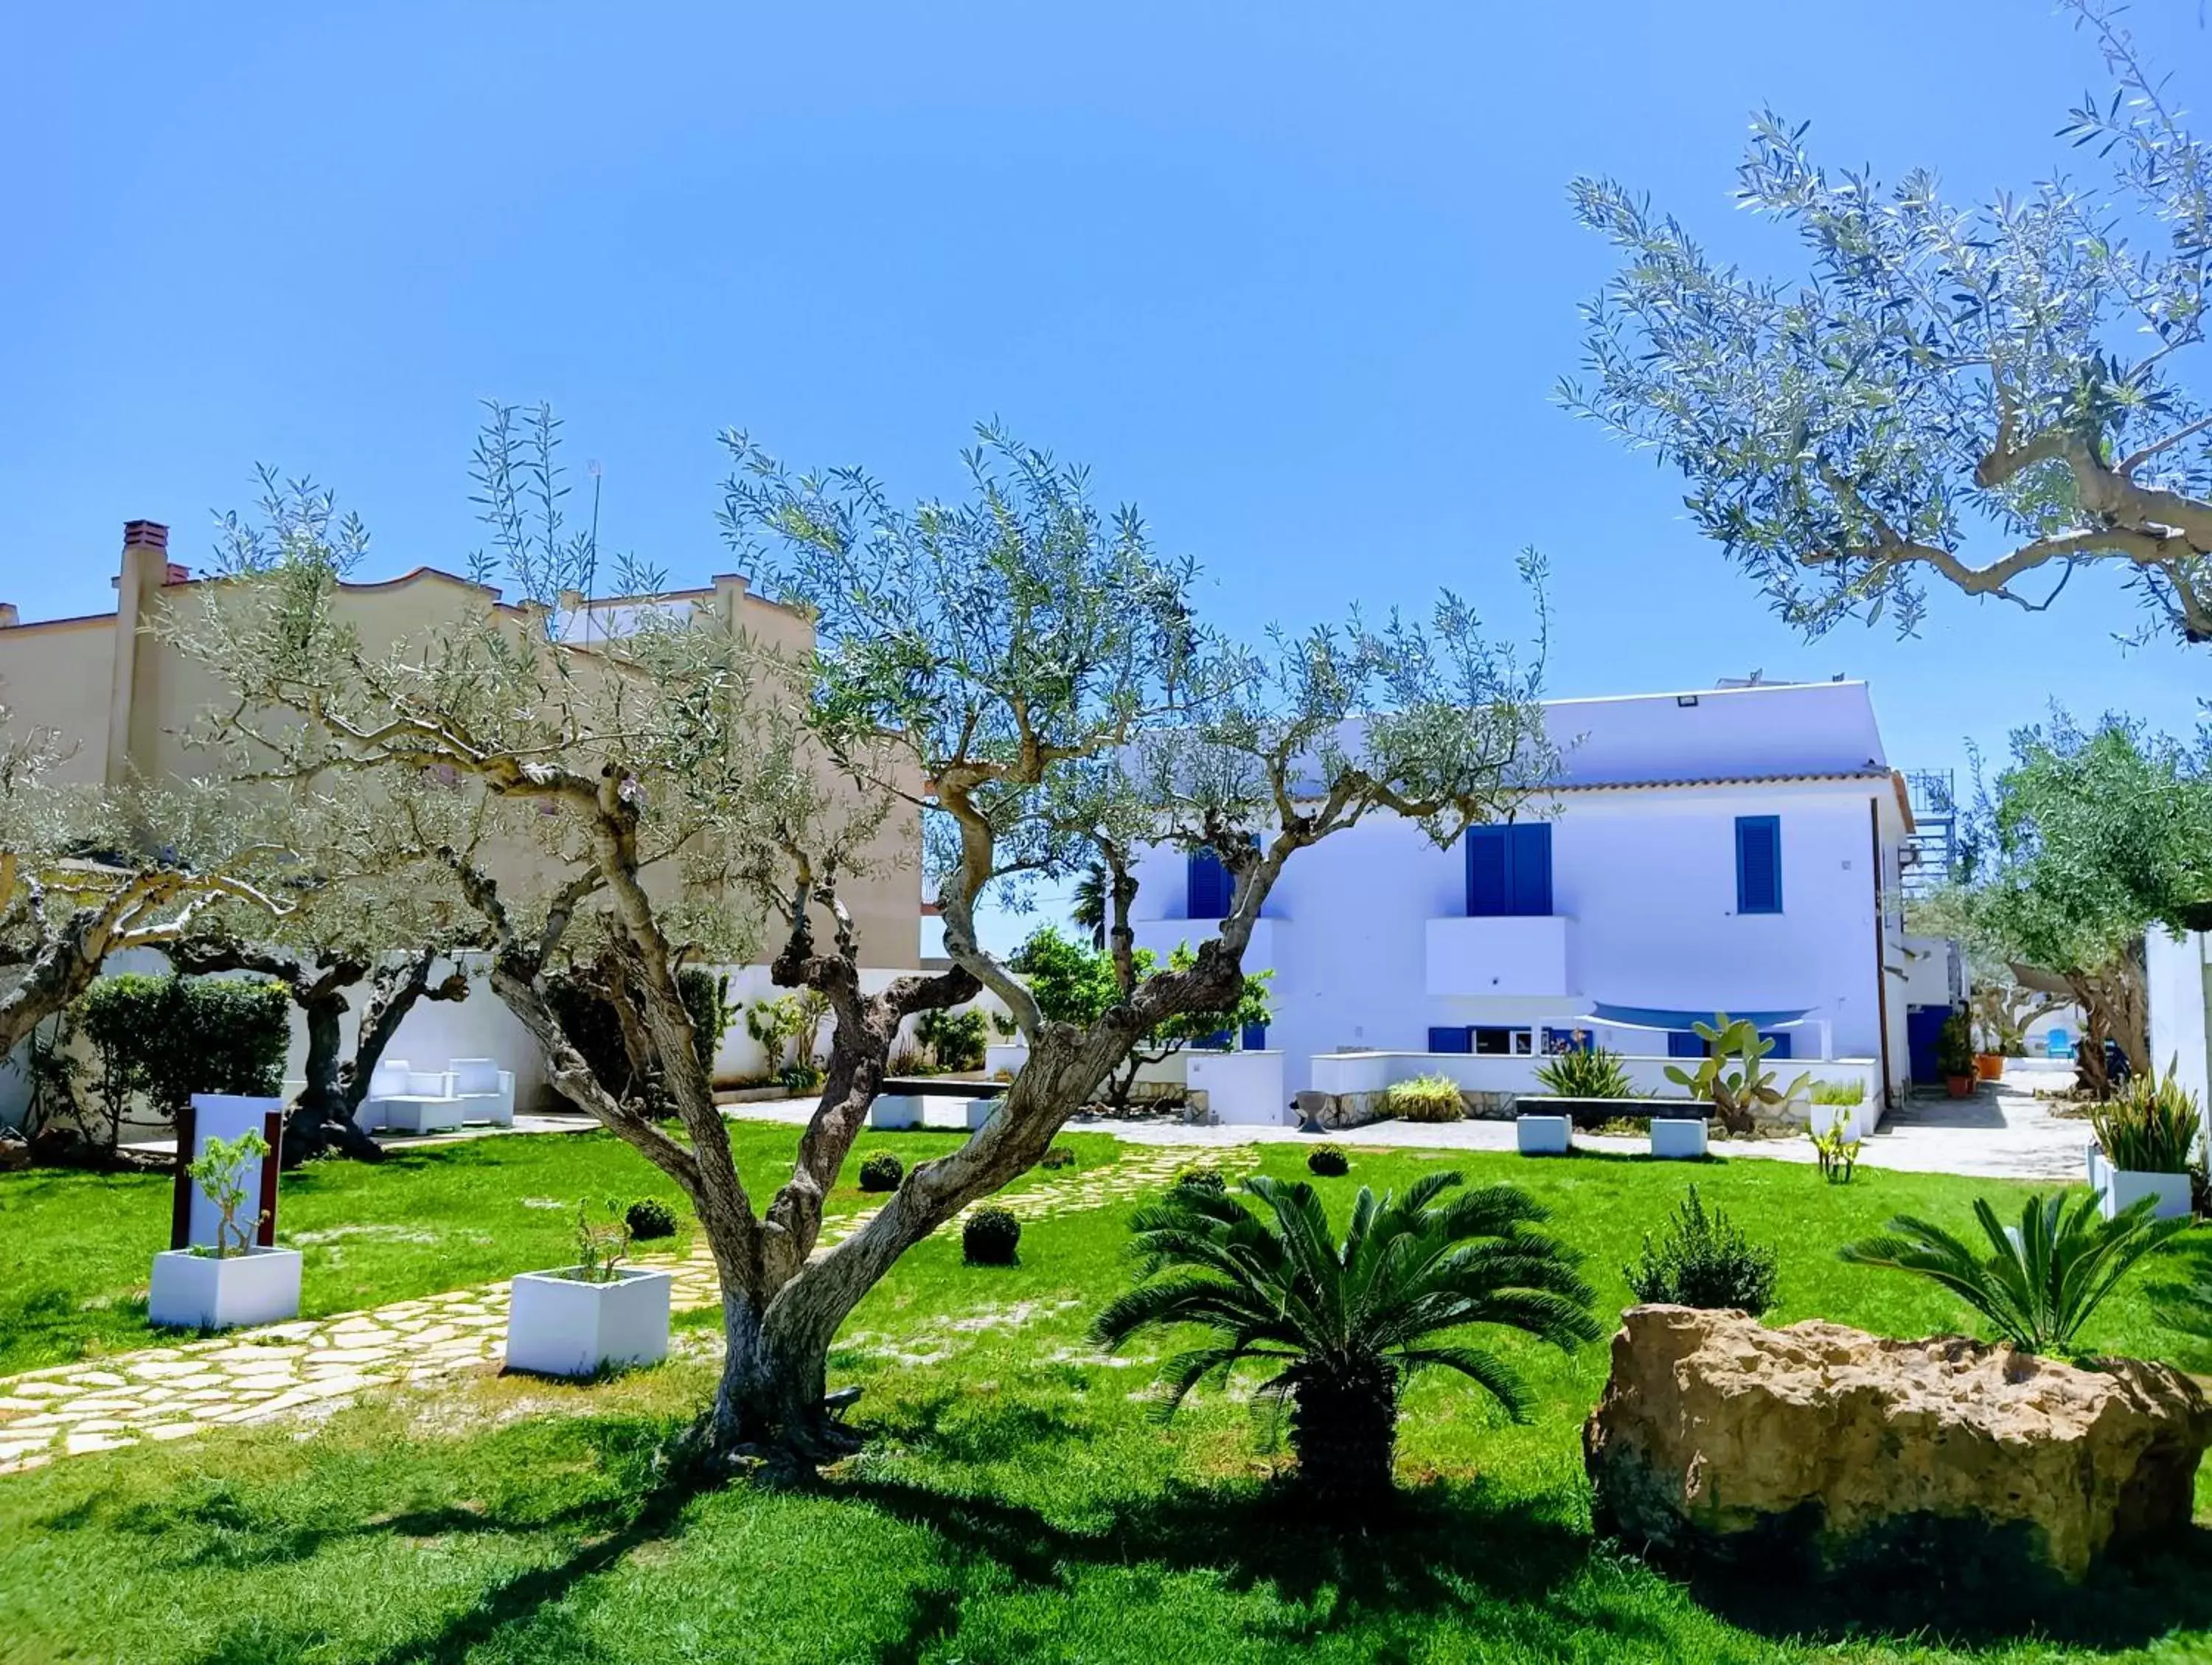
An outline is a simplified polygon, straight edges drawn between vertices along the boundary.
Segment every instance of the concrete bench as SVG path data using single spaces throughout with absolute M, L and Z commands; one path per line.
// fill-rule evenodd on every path
M 1704 1158 L 1708 1153 L 1708 1124 L 1702 1119 L 1654 1117 L 1650 1123 L 1650 1153 L 1654 1158 L 1679 1160 Z

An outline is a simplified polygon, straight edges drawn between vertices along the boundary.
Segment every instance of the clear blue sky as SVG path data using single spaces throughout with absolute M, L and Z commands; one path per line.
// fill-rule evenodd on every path
M 1832 161 L 1937 165 L 1956 193 L 2029 183 L 2064 154 L 2052 132 L 2102 67 L 2066 23 L 2021 0 L 1796 8 L 1703 1 L 1692 7 L 866 6 L 781 8 L 45 6 L 17 13 L 0 70 L 0 153 L 10 157 L 8 240 L 0 252 L 0 595 L 34 617 L 105 607 L 123 520 L 169 520 L 178 559 L 204 559 L 210 510 L 246 501 L 256 460 L 315 474 L 370 519 L 383 570 L 459 562 L 475 542 L 464 466 L 480 396 L 552 400 L 568 420 L 573 463 L 603 463 L 608 538 L 690 577 L 729 566 L 714 531 L 721 426 L 743 425 L 794 462 L 864 462 L 908 496 L 950 488 L 970 422 L 992 415 L 1093 468 L 1103 496 L 1139 501 L 1167 550 L 1200 556 L 1214 616 L 1243 629 L 1423 600 L 1448 583 L 1519 623 L 1508 556 L 1532 542 L 1553 558 L 1559 614 L 1550 687 L 1572 696 L 1699 684 L 1741 672 L 1870 678 L 1894 760 L 1944 765 L 2059 699 L 2084 712 L 2117 705 L 2179 729 L 2212 688 L 2212 650 L 2123 653 L 2111 639 L 2136 617 L 2114 585 L 2080 580 L 2049 617 L 1941 597 L 1923 641 L 1854 628 L 1806 645 L 1682 521 L 1676 482 L 1548 402 L 1577 358 L 1577 303 L 1605 276 L 1607 251 L 1570 222 L 1564 187 L 1577 171 L 1608 171 L 1652 190 L 1723 252 L 1771 268 L 1795 252 L 1729 202 L 1747 113 L 1761 101 L 1812 121 Z M 2195 0 L 2141 0 L 2137 30 L 2212 113 L 2212 61 Z

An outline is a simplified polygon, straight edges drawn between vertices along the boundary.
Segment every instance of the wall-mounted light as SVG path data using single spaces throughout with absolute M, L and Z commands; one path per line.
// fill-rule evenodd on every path
M 1699 703 L 1699 696 L 1694 694 L 1678 695 L 1676 703 L 1680 708 L 1696 708 Z

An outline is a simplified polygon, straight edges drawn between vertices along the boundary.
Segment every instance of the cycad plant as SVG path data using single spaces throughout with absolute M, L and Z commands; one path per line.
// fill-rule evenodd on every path
M 1986 1200 L 1976 1200 L 1975 1213 L 1988 1245 L 1987 1254 L 1925 1220 L 1903 1216 L 1889 1221 L 1887 1233 L 1843 1247 L 1838 1253 L 1848 1263 L 1908 1271 L 1930 1279 L 1953 1291 L 1989 1320 L 2002 1338 L 2023 1352 L 2072 1355 L 2080 1328 L 2134 1264 L 2191 1224 L 2187 1219 L 2154 1219 L 2155 1200 L 2146 1198 L 2108 1221 L 2100 1216 L 2101 1199 L 2091 1193 L 2069 1210 L 2063 1192 L 2027 1199 L 2016 1227 L 2007 1230 Z
M 1244 1183 L 1256 1210 L 1236 1196 L 1178 1188 L 1138 1211 L 1132 1223 L 1146 1279 L 1108 1306 L 1093 1326 L 1096 1340 L 1111 1350 L 1141 1330 L 1194 1324 L 1214 1333 L 1205 1343 L 1170 1357 L 1162 1367 L 1170 1415 L 1194 1388 L 1210 1379 L 1219 1385 L 1244 1360 L 1264 1360 L 1273 1372 L 1260 1390 L 1289 1405 L 1289 1437 L 1302 1484 L 1318 1498 L 1357 1505 L 1389 1491 L 1400 1389 L 1413 1373 L 1435 1366 L 1456 1371 L 1480 1384 L 1516 1420 L 1526 1418 L 1530 1397 L 1516 1373 L 1493 1352 L 1449 1334 L 1476 1324 L 1510 1328 L 1569 1350 L 1601 1334 L 1571 1250 L 1535 1230 L 1546 1211 L 1520 1188 L 1503 1182 L 1462 1189 L 1462 1176 L 1448 1170 L 1423 1176 L 1401 1196 L 1360 1188 L 1340 1243 L 1312 1186 L 1260 1176 Z

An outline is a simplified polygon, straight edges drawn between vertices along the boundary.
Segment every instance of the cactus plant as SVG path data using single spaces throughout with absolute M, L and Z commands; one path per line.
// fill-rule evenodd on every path
M 1802 1073 L 1784 1089 L 1773 1086 L 1776 1075 L 1761 1066 L 1776 1042 L 1759 1036 L 1752 1021 L 1718 1013 L 1711 1025 L 1698 1021 L 1692 1027 L 1709 1045 L 1709 1053 L 1693 1073 L 1671 1064 L 1664 1067 L 1668 1079 L 1687 1090 L 1692 1097 L 1710 1102 L 1726 1132 L 1738 1136 L 1752 1133 L 1759 1109 L 1782 1107 L 1804 1092 L 1811 1079 L 1809 1073 Z

